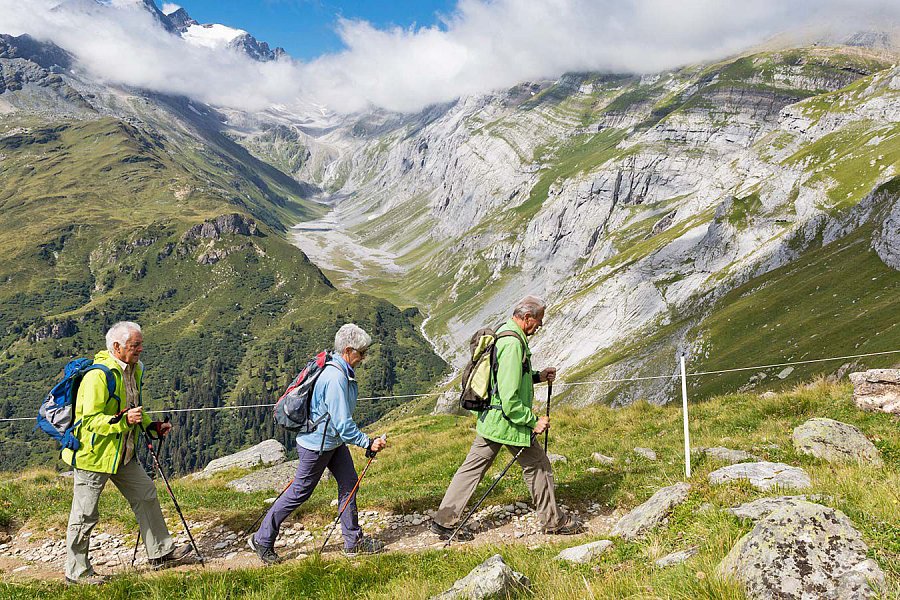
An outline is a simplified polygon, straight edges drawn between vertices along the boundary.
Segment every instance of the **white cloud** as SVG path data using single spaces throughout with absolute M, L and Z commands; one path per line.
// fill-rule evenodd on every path
M 179 4 L 164 2 L 161 9 L 164 14 L 169 15 L 178 10 L 182 8 Z
M 461 95 L 506 88 L 522 81 L 555 77 L 567 71 L 653 72 L 733 54 L 782 32 L 817 29 L 827 24 L 837 36 L 874 24 L 900 23 L 900 1 L 887 0 L 679 0 L 462 0 L 439 27 L 378 29 L 366 22 L 341 20 L 338 26 L 346 50 L 308 62 L 257 63 L 235 52 L 192 47 L 179 38 L 163 32 L 139 6 L 125 3 L 93 15 L 47 10 L 57 0 L 31 0 L 27 9 L 17 0 L 0 0 L 0 32 L 25 33 L 52 40 L 75 54 L 86 69 L 104 80 L 193 97 L 203 102 L 252 110 L 275 104 L 291 104 L 301 98 L 320 102 L 337 111 L 356 111 L 371 106 L 411 112 L 433 103 L 451 100 Z

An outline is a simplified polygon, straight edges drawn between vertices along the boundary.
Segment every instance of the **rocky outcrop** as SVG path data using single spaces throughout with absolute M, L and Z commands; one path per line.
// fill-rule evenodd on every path
M 761 461 L 752 463 L 741 463 L 724 467 L 710 473 L 708 477 L 710 484 L 717 485 L 737 480 L 747 480 L 753 487 L 765 491 L 776 488 L 788 488 L 803 489 L 811 486 L 810 478 L 803 469 L 785 464 Z
M 793 446 L 800 453 L 810 455 L 831 462 L 851 462 L 881 465 L 883 462 L 877 449 L 856 426 L 825 418 L 813 418 L 795 428 L 792 435 Z
M 248 469 L 260 466 L 267 466 L 282 463 L 286 458 L 286 452 L 284 446 L 276 440 L 270 439 L 236 453 L 216 459 L 207 464 L 203 471 L 192 475 L 192 478 L 199 479 L 209 478 L 217 473 L 230 469 Z
M 47 324 L 37 328 L 29 337 L 29 341 L 34 342 L 39 342 L 48 339 L 60 339 L 74 336 L 78 331 L 78 327 L 75 321 L 71 319 L 66 319 Z
M 233 213 L 219 216 L 192 227 L 182 236 L 181 242 L 189 242 L 204 239 L 219 240 L 225 235 L 256 236 L 260 235 L 256 223 L 253 219 L 237 213 Z
M 861 372 L 851 373 L 849 377 L 854 386 L 853 397 L 856 406 L 862 410 L 886 412 L 900 415 L 900 369 L 874 369 Z
M 691 486 L 687 483 L 680 483 L 658 490 L 648 501 L 634 509 L 617 522 L 609 534 L 631 540 L 637 539 L 656 526 L 667 516 L 672 509 L 683 502 L 687 497 Z
M 839 511 L 813 503 L 801 502 L 794 505 L 782 507 L 763 519 L 736 544 L 718 567 L 719 575 L 742 582 L 750 598 L 764 600 L 815 599 L 830 600 L 843 600 L 878 597 L 869 585 L 884 586 L 884 575 L 874 562 L 866 558 L 867 548 L 860 534 L 845 515 Z
M 574 547 L 564 549 L 557 555 L 556 559 L 561 561 L 579 564 L 589 563 L 595 558 L 601 555 L 613 546 L 613 542 L 608 540 L 602 540 Z
M 465 577 L 456 581 L 450 589 L 439 595 L 433 596 L 431 600 L 484 600 L 489 598 L 498 597 L 506 598 L 522 592 L 530 588 L 530 580 L 521 573 L 512 570 L 503 560 L 501 555 L 497 554 L 492 556 L 476 567 Z
M 896 270 L 900 270 L 900 202 L 895 201 L 889 215 L 878 232 L 873 236 L 872 247 L 884 263 Z

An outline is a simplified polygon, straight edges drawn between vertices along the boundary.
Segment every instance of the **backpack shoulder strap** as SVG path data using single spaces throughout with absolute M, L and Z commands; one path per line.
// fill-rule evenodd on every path
M 103 372 L 106 379 L 109 398 L 113 398 L 120 402 L 119 396 L 115 393 L 116 391 L 117 384 L 115 376 L 111 369 L 102 364 L 95 363 L 87 368 L 84 373 L 86 373 L 91 370 L 99 370 Z
M 510 330 L 506 330 L 496 334 L 496 339 L 499 341 L 500 338 L 507 337 L 515 337 L 519 341 L 522 348 L 523 358 L 522 360 L 523 364 L 527 361 L 526 344 L 525 340 L 517 333 Z

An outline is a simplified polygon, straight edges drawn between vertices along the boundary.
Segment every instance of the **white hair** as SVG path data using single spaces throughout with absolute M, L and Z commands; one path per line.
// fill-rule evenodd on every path
M 106 333 L 106 345 L 107 349 L 110 353 L 114 353 L 114 343 L 118 342 L 123 348 L 133 333 L 142 333 L 141 327 L 137 323 L 128 321 L 121 321 L 114 324 Z
M 340 327 L 335 336 L 334 349 L 336 353 L 342 354 L 348 346 L 362 352 L 366 351 L 372 342 L 371 336 L 358 326 L 352 323 L 348 323 Z
M 545 311 L 546 303 L 539 297 L 528 295 L 517 302 L 513 309 L 513 316 L 521 318 L 524 318 L 528 316 L 535 317 Z

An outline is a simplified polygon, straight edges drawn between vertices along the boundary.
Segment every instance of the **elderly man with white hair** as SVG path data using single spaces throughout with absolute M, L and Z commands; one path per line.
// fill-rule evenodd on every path
M 479 413 L 476 426 L 476 437 L 465 460 L 454 475 L 431 525 L 431 530 L 442 539 L 449 539 L 475 489 L 504 446 L 515 456 L 521 450 L 518 460 L 536 506 L 536 512 L 545 533 L 563 535 L 578 534 L 585 529 L 579 521 L 565 514 L 556 503 L 551 463 L 536 437 L 549 427 L 549 416 L 538 417 L 533 411 L 534 383 L 555 380 L 556 368 L 550 367 L 537 371 L 531 369 L 531 352 L 527 339 L 542 326 L 546 307 L 542 299 L 528 295 L 516 304 L 509 320 L 497 330 L 497 334 L 511 331 L 514 335 L 499 336 L 495 344 L 497 366 L 495 386 L 496 395 L 491 398 L 491 408 Z M 454 536 L 460 540 L 472 539 L 472 533 L 461 531 Z
M 111 480 L 128 501 L 136 517 L 152 568 L 165 568 L 186 561 L 190 551 L 188 544 L 177 549 L 163 517 L 155 486 L 135 457 L 136 439 L 140 430 L 155 438 L 164 437 L 172 427 L 170 423 L 154 422 L 142 410 L 142 379 L 144 368 L 139 359 L 143 349 L 143 338 L 140 325 L 124 321 L 113 325 L 106 334 L 107 350 L 96 353 L 93 363 L 102 367 L 88 372 L 80 383 L 75 404 L 74 433 L 79 443 L 78 450 L 62 449 L 62 460 L 72 466 L 74 471 L 73 499 L 67 530 L 67 555 L 65 571 L 66 582 L 96 585 L 104 582 L 106 578 L 94 572 L 88 554 L 91 531 L 99 520 L 98 504 L 100 495 L 107 481 Z M 114 388 L 111 394 L 107 371 L 114 380 Z
M 362 362 L 372 341 L 371 337 L 356 324 L 344 324 L 335 335 L 334 354 L 314 384 L 310 410 L 310 421 L 324 423 L 323 427 L 307 434 L 298 434 L 297 443 L 299 462 L 295 477 L 288 489 L 275 502 L 262 520 L 259 530 L 248 537 L 248 544 L 264 564 L 275 564 L 282 560 L 273 549 L 281 525 L 288 516 L 310 497 L 326 468 L 331 472 L 338 484 L 339 506 L 343 505 L 357 483 L 357 474 L 347 444 L 352 444 L 376 453 L 387 445 L 383 438 L 371 438 L 359 430 L 352 416 L 357 404 L 358 390 L 354 369 Z M 345 555 L 380 552 L 385 545 L 379 540 L 363 535 L 359 525 L 356 499 L 354 495 L 341 516 L 341 522 Z

